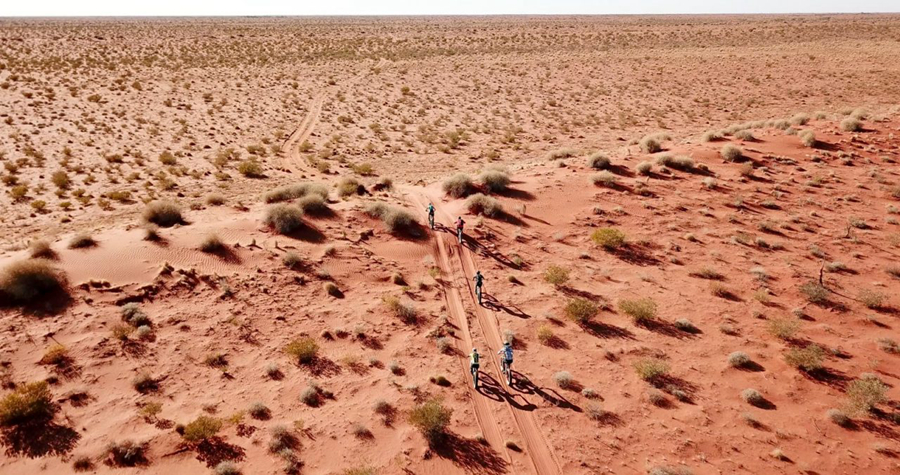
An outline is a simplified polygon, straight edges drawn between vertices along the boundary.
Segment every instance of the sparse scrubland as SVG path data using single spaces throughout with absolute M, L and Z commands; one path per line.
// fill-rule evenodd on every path
M 195 473 L 570 473 L 887 473 L 896 468 L 900 358 L 896 329 L 900 219 L 898 18 L 889 14 L 824 16 L 690 17 L 253 18 L 3 20 L 0 36 L 0 196 L 3 247 L 0 251 L 0 473 L 123 471 Z M 494 358 L 504 340 L 515 347 L 514 384 L 503 383 Z M 482 354 L 480 389 L 474 390 L 465 357 L 476 346 Z M 471 279 L 477 269 L 485 274 L 484 302 L 477 304 Z M 429 201 L 437 207 L 435 231 L 422 226 Z M 452 221 L 465 218 L 466 243 L 456 243 Z

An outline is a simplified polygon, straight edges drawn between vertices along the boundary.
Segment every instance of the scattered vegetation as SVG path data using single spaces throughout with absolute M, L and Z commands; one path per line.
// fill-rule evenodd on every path
M 319 347 L 315 340 L 310 337 L 303 337 L 291 341 L 284 349 L 285 353 L 290 356 L 301 364 L 309 364 L 315 359 L 318 353 Z
M 618 304 L 619 310 L 631 317 L 633 321 L 637 324 L 645 323 L 656 319 L 657 313 L 657 304 L 651 298 L 640 298 L 642 299 L 621 300 Z
M 20 261 L 15 261 L 5 267 L 0 274 L 0 297 L 15 303 L 22 304 L 31 303 L 51 296 L 58 293 L 65 293 L 67 284 L 64 274 L 55 268 L 50 261 L 43 259 L 29 259 Z

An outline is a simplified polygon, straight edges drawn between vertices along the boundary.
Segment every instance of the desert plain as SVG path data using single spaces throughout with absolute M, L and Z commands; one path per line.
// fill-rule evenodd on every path
M 900 471 L 900 261 L 900 15 L 686 16 L 0 19 L 0 473 L 337 474 L 886 474 Z M 504 380 L 496 354 L 506 341 L 515 349 L 512 384 Z M 473 387 L 468 355 L 474 347 L 482 353 L 479 387 Z M 484 302 L 477 303 L 472 276 L 484 273 Z M 462 244 L 453 228 L 458 217 L 466 222 Z M 425 208 L 435 205 L 435 229 L 428 227 Z

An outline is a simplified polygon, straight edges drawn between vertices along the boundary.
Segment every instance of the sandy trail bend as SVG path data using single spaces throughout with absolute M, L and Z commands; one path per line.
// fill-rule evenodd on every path
M 454 284 L 446 295 L 451 313 L 464 311 L 460 289 L 461 286 L 475 307 L 475 317 L 489 347 L 484 355 L 486 362 L 482 367 L 482 372 L 488 372 L 490 367 L 491 376 L 510 392 L 501 373 L 496 353 L 502 345 L 502 339 L 496 314 L 477 304 L 469 276 L 474 275 L 476 267 L 473 256 L 468 248 L 458 245 L 453 233 L 435 233 L 435 239 L 439 253 L 438 260 L 442 274 L 451 279 Z M 526 451 L 535 473 L 539 475 L 560 475 L 562 471 L 532 412 L 515 409 L 505 398 L 504 400 L 526 445 Z M 427 202 L 440 202 L 420 191 L 411 190 L 409 194 L 413 203 L 420 210 L 424 210 Z M 467 346 L 472 342 L 471 331 L 463 313 L 462 318 L 457 319 L 463 326 L 464 336 Z M 477 413 L 480 406 L 488 410 L 489 399 L 479 394 L 473 394 Z M 453 218 L 442 210 L 438 212 L 444 222 L 451 223 Z M 517 398 L 525 399 L 525 405 L 532 405 L 522 394 L 515 393 Z M 452 255 L 458 261 L 456 266 L 450 263 Z M 460 280 L 462 285 L 456 285 Z

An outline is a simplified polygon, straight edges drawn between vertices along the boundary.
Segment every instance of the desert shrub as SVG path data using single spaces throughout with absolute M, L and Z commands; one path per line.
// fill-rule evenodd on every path
M 365 210 L 366 215 L 382 220 L 388 230 L 393 233 L 402 232 L 409 232 L 413 230 L 417 222 L 414 216 L 404 209 L 394 207 L 381 202 L 375 202 L 368 205 Z
M 705 143 L 719 140 L 723 137 L 721 132 L 716 130 L 711 130 L 703 133 L 701 137 L 701 141 Z
M 240 469 L 231 461 L 222 461 L 215 466 L 214 471 L 216 475 L 240 475 L 241 473 Z
M 618 177 L 614 174 L 606 170 L 601 171 L 601 172 L 594 174 L 591 178 L 592 183 L 597 186 L 602 186 L 611 187 L 615 186 L 618 182 Z
M 589 399 L 596 399 L 600 397 L 599 393 L 595 390 L 590 388 L 583 388 L 581 391 L 581 395 L 586 398 Z
M 811 344 L 803 348 L 792 348 L 785 356 L 785 360 L 789 365 L 807 372 L 813 372 L 823 369 L 823 362 L 825 354 L 824 350 L 816 344 Z
M 646 136 L 641 139 L 639 144 L 641 148 L 644 153 L 656 153 L 662 151 L 662 145 L 659 138 L 656 136 Z
M 597 305 L 590 301 L 582 298 L 575 298 L 568 301 L 564 309 L 566 317 L 578 323 L 583 324 L 588 322 L 597 315 L 599 309 Z
M 668 363 L 658 358 L 647 357 L 636 361 L 633 365 L 634 368 L 639 377 L 645 381 L 653 383 L 668 373 L 670 369 Z
M 799 287 L 799 290 L 807 299 L 811 303 L 822 304 L 828 301 L 828 290 L 818 282 L 814 280 L 810 280 Z
M 692 158 L 687 156 L 673 156 L 669 154 L 664 154 L 657 157 L 656 164 L 669 168 L 688 171 L 694 168 L 695 164 Z
M 498 170 L 486 170 L 480 174 L 479 179 L 480 182 L 486 191 L 493 193 L 497 193 L 505 191 L 508 187 L 511 181 L 509 176 L 506 172 Z
M 650 321 L 655 319 L 657 314 L 657 305 L 651 298 L 640 298 L 642 299 L 622 300 L 618 303 L 619 310 L 630 316 L 635 323 L 641 323 Z
M 48 349 L 39 361 L 39 364 L 61 367 L 69 363 L 71 359 L 68 354 L 68 351 L 64 345 L 56 344 Z
M 62 272 L 54 268 L 50 261 L 43 259 L 29 259 L 20 261 L 15 261 L 5 267 L 0 274 L 0 296 L 14 303 L 29 303 L 65 291 L 66 287 L 66 279 Z
M 146 455 L 147 447 L 147 443 L 138 443 L 131 440 L 126 440 L 121 442 L 112 442 L 107 445 L 105 450 L 107 463 L 112 466 L 117 467 L 129 467 L 146 464 L 147 460 Z
M 365 193 L 365 188 L 358 180 L 348 177 L 341 180 L 337 185 L 337 189 L 339 197 L 345 198 L 354 195 L 360 195 Z
M 879 309 L 884 307 L 887 296 L 871 289 L 862 289 L 859 293 L 859 301 L 868 308 L 873 309 Z
M 251 178 L 260 178 L 264 176 L 262 167 L 260 163 L 254 159 L 247 159 L 239 163 L 237 169 L 239 173 L 246 177 Z
M 694 271 L 689 273 L 690 276 L 695 277 L 711 280 L 723 280 L 725 276 L 713 268 L 705 267 L 697 271 Z
M 265 203 L 272 203 L 286 201 L 307 196 L 319 196 L 324 200 L 328 198 L 328 189 L 324 184 L 310 182 L 306 182 L 280 187 L 267 193 L 263 196 Z
M 882 338 L 878 340 L 878 345 L 881 350 L 888 353 L 896 354 L 900 354 L 900 345 L 894 340 L 890 338 Z
M 728 358 L 728 364 L 733 367 L 738 368 L 744 367 L 750 364 L 751 360 L 749 356 L 746 353 L 738 351 L 730 354 Z
M 311 363 L 317 356 L 319 348 L 318 344 L 311 337 L 305 337 L 293 340 L 284 349 L 285 353 L 292 357 L 300 363 L 305 364 Z
M 145 393 L 155 391 L 158 387 L 159 382 L 148 373 L 143 372 L 136 375 L 132 380 L 132 386 L 138 393 Z
M 382 299 L 385 305 L 393 315 L 401 319 L 401 321 L 408 323 L 412 323 L 416 321 L 417 317 L 417 310 L 410 304 L 401 302 L 398 297 L 391 295 L 386 295 L 382 297 Z
M 563 389 L 568 389 L 572 387 L 574 383 L 574 378 L 569 372 L 565 371 L 560 371 L 555 373 L 553 377 L 554 380 L 559 387 Z
M 770 333 L 778 338 L 785 340 L 793 338 L 800 329 L 801 323 L 799 319 L 795 317 L 783 317 L 781 318 L 776 318 L 769 321 L 768 325 L 768 329 Z
M 731 144 L 727 144 L 721 149 L 720 154 L 723 159 L 728 162 L 733 162 L 739 160 L 743 156 L 743 152 L 741 148 Z
M 297 205 L 305 214 L 316 215 L 323 215 L 328 213 L 329 209 L 328 205 L 322 197 L 318 195 L 309 195 L 302 197 L 297 201 Z
M 290 251 L 284 255 L 282 259 L 282 263 L 287 267 L 291 269 L 301 269 L 306 266 L 305 260 L 301 256 L 294 252 Z
M 648 471 L 648 475 L 693 475 L 693 472 L 688 468 L 684 466 L 658 466 L 652 468 Z
M 639 174 L 644 175 L 648 175 L 651 173 L 653 165 L 652 162 L 646 161 L 642 161 L 635 166 L 635 171 Z
M 143 310 L 139 306 L 137 303 L 131 302 L 122 306 L 121 313 L 122 320 L 134 327 L 151 324 L 151 320 Z
M 849 427 L 853 425 L 853 421 L 847 414 L 842 411 L 838 409 L 829 409 L 826 414 L 829 419 L 834 423 L 842 427 Z
M 211 234 L 204 238 L 204 239 L 199 246 L 199 248 L 202 252 L 209 253 L 214 253 L 221 252 L 226 246 L 218 236 L 214 234 Z
M 503 213 L 502 206 L 496 199 L 480 193 L 470 196 L 466 201 L 465 206 L 468 211 L 473 214 L 494 217 Z
M 549 345 L 554 341 L 555 336 L 552 330 L 549 326 L 545 325 L 541 325 L 537 331 L 537 337 L 540 343 L 544 345 Z
M 408 419 L 410 423 L 417 428 L 431 445 L 437 445 L 443 440 L 452 415 L 452 409 L 445 407 L 440 399 L 431 399 L 423 403 L 417 405 L 410 411 Z
M 20 424 L 31 420 L 48 418 L 53 415 L 54 408 L 48 383 L 44 381 L 39 381 L 20 385 L 0 400 L 0 426 L 11 426 Z
M 78 472 L 85 472 L 93 470 L 94 464 L 91 458 L 87 456 L 79 456 L 74 459 L 72 465 L 73 471 Z
M 175 225 L 184 223 L 180 207 L 176 203 L 165 201 L 155 201 L 148 204 L 143 213 L 143 218 L 145 222 L 154 224 L 161 227 L 170 227 Z
M 68 243 L 68 248 L 73 249 L 80 249 L 93 247 L 97 245 L 97 241 L 89 234 L 85 233 L 79 233 L 74 236 Z
M 799 137 L 802 144 L 807 147 L 813 147 L 817 143 L 814 131 L 810 130 L 805 130 L 799 133 Z
M 37 240 L 33 241 L 29 247 L 29 254 L 31 258 L 40 259 L 53 259 L 56 257 L 56 253 L 53 251 L 49 242 L 44 240 Z
M 336 284 L 332 282 L 327 282 L 323 284 L 323 288 L 326 293 L 334 297 L 338 297 L 339 298 L 343 296 L 342 292 Z
M 577 155 L 577 152 L 573 149 L 567 148 L 556 150 L 548 153 L 548 159 L 554 160 L 573 157 Z
M 289 234 L 299 229 L 304 226 L 302 210 L 298 206 L 283 204 L 277 204 L 268 208 L 264 219 L 265 224 L 280 234 Z
M 765 398 L 757 390 L 750 388 L 741 391 L 741 398 L 746 402 L 754 406 L 760 406 L 765 404 Z
M 734 137 L 739 140 L 744 141 L 751 141 L 755 140 L 755 138 L 751 131 L 746 129 L 744 130 L 740 130 L 734 133 Z
M 794 125 L 801 125 L 799 126 L 805 125 L 809 122 L 810 118 L 808 114 L 802 113 L 797 113 L 790 119 L 790 123 Z
M 610 159 L 606 155 L 601 152 L 596 152 L 588 157 L 587 163 L 589 167 L 599 170 L 604 170 L 610 167 L 611 163 Z
M 569 269 L 556 265 L 549 265 L 545 271 L 543 277 L 546 282 L 557 287 L 561 286 L 567 283 L 569 279 Z
M 376 475 L 376 469 L 372 467 L 366 466 L 361 466 L 357 467 L 349 468 L 342 472 L 342 475 Z
M 322 397 L 318 387 L 312 384 L 301 392 L 300 397 L 301 401 L 308 406 L 313 407 L 317 407 L 321 403 Z
M 212 206 L 222 206 L 225 202 L 225 198 L 222 194 L 216 193 L 212 193 L 207 195 L 205 199 L 205 204 Z
M 442 188 L 445 194 L 454 198 L 460 198 L 470 195 L 474 190 L 474 185 L 471 179 L 468 175 L 460 173 L 445 180 L 442 185 Z
M 862 122 L 858 119 L 854 117 L 847 117 L 841 121 L 840 126 L 842 130 L 849 132 L 857 132 L 862 130 Z
M 184 431 L 182 435 L 185 440 L 189 442 L 199 442 L 210 438 L 214 436 L 221 430 L 223 424 L 222 420 L 209 416 L 202 415 L 184 426 Z
M 868 377 L 855 380 L 849 384 L 846 391 L 849 400 L 848 407 L 855 413 L 859 414 L 868 412 L 875 408 L 876 405 L 881 403 L 886 400 L 885 394 L 888 389 L 887 385 L 876 377 Z
M 626 235 L 621 231 L 614 228 L 601 228 L 594 231 L 591 235 L 591 240 L 596 244 L 608 250 L 615 250 L 624 246 L 626 242 Z
M 692 322 L 686 319 L 679 319 L 674 322 L 674 326 L 678 329 L 685 332 L 690 333 L 699 333 L 699 328 L 695 326 Z
M 261 420 L 268 419 L 271 413 L 270 409 L 262 402 L 254 402 L 248 409 L 248 414 L 255 419 Z

